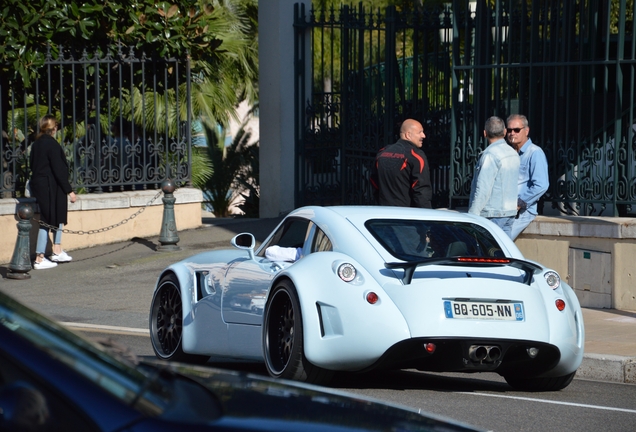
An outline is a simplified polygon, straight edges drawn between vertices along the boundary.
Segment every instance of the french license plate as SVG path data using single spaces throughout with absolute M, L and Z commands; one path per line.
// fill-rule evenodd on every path
M 444 300 L 444 309 L 446 318 L 469 319 L 504 320 L 515 321 L 524 321 L 524 312 L 522 303 L 504 303 L 482 302 L 446 300 Z

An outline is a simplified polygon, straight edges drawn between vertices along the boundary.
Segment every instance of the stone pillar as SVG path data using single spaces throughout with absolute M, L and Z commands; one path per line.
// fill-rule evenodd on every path
M 259 153 L 260 163 L 260 218 L 275 217 L 283 213 L 294 209 L 294 166 L 295 162 L 294 117 L 294 31 L 293 24 L 295 3 L 304 3 L 307 14 L 311 9 L 311 0 L 258 0 L 259 40 L 259 117 L 260 149 Z

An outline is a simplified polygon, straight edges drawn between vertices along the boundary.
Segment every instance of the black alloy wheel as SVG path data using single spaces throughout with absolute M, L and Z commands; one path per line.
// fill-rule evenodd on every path
M 159 285 L 153 296 L 150 312 L 150 333 L 153 349 L 157 357 L 164 360 L 179 361 L 185 361 L 199 363 L 207 361 L 208 357 L 204 356 L 186 354 L 182 348 L 183 322 L 183 307 L 181 297 L 181 292 L 178 279 L 174 274 L 167 274 L 160 280 Z
M 269 374 L 274 377 L 308 382 L 316 384 L 327 384 L 334 372 L 323 369 L 312 364 L 305 358 L 304 351 L 302 315 L 297 293 L 295 288 L 290 280 L 281 280 L 273 290 L 265 310 L 264 320 L 263 343 L 266 367 Z

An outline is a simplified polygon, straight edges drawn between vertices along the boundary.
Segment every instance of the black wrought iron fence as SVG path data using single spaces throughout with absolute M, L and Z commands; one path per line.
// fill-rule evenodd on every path
M 636 210 L 636 157 L 634 146 L 636 114 L 636 34 L 634 30 L 634 2 L 623 0 L 609 2 L 561 1 L 539 2 L 498 1 L 491 7 L 478 3 L 462 8 L 453 21 L 455 38 L 453 45 L 453 144 L 453 177 L 457 184 L 451 191 L 451 200 L 458 202 L 468 196 L 472 174 L 471 162 L 481 146 L 481 124 L 488 115 L 524 114 L 529 118 L 531 139 L 543 148 L 548 159 L 550 175 L 550 187 L 544 198 L 546 204 L 545 211 L 552 209 L 571 214 L 616 216 L 629 214 Z M 465 111 L 471 111 L 474 122 L 461 121 Z M 454 8 L 463 2 L 454 2 Z
M 423 123 L 427 136 L 425 149 L 434 173 L 435 201 L 438 206 L 448 205 L 448 176 L 444 173 L 449 167 L 451 95 L 450 81 L 443 78 L 450 76 L 450 44 L 442 39 L 451 30 L 450 21 L 429 13 L 400 14 L 390 7 L 386 15 L 365 11 L 363 7 L 324 11 L 306 11 L 298 4 L 295 13 L 297 69 L 296 93 L 297 97 L 297 168 L 296 204 L 372 204 L 373 196 L 368 178 L 377 150 L 397 139 L 401 121 L 409 117 L 416 118 Z
M 516 0 L 499 0 L 495 2 L 458 0 L 415 11 L 388 8 L 383 11 L 365 11 L 363 7 L 305 11 L 301 4 L 295 7 L 297 136 L 296 204 L 372 204 L 368 173 L 377 149 L 395 140 L 401 121 L 410 117 L 422 121 L 428 138 L 424 147 L 432 166 L 436 183 L 436 206 L 466 206 L 476 160 L 485 144 L 482 133 L 484 121 L 491 115 L 525 114 L 530 121 L 530 136 L 547 154 L 550 172 L 550 188 L 544 197 L 548 209 L 577 214 L 625 215 L 636 211 L 636 99 L 636 33 L 634 29 L 634 2 L 630 0 L 601 1 L 571 0 L 521 2 Z
M 95 193 L 158 188 L 167 175 L 179 185 L 189 184 L 191 176 L 191 140 L 190 67 L 189 60 L 172 58 L 152 59 L 119 46 L 114 54 L 97 52 L 90 54 L 85 50 L 80 52 L 61 48 L 59 57 L 54 58 L 48 51 L 44 67 L 37 72 L 38 78 L 26 88 L 21 81 L 3 80 L 0 86 L 0 128 L 2 135 L 1 197 L 18 197 L 22 195 L 25 180 L 29 174 L 28 151 L 38 132 L 37 123 L 41 116 L 50 113 L 58 118 L 60 127 L 56 138 L 64 148 L 68 161 L 72 186 L 78 192 Z

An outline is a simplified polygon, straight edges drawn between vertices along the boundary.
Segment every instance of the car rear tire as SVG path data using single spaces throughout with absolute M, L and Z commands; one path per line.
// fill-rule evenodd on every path
M 179 281 L 174 274 L 168 274 L 161 279 L 152 299 L 149 319 L 150 323 L 150 333 L 153 349 L 157 357 L 164 360 L 198 363 L 204 363 L 210 358 L 205 356 L 186 354 L 182 348 L 183 322 L 182 324 L 183 311 Z
M 333 372 L 313 365 L 304 357 L 304 340 L 301 308 L 296 290 L 292 283 L 287 280 L 282 280 L 272 291 L 264 315 L 263 348 L 267 372 L 273 377 L 307 382 L 315 384 L 327 384 L 331 379 Z
M 522 378 L 515 376 L 503 376 L 508 384 L 517 390 L 534 392 L 547 391 L 558 391 L 563 389 L 571 383 L 574 377 L 576 372 L 560 377 L 538 378 L 537 377 L 531 378 Z

